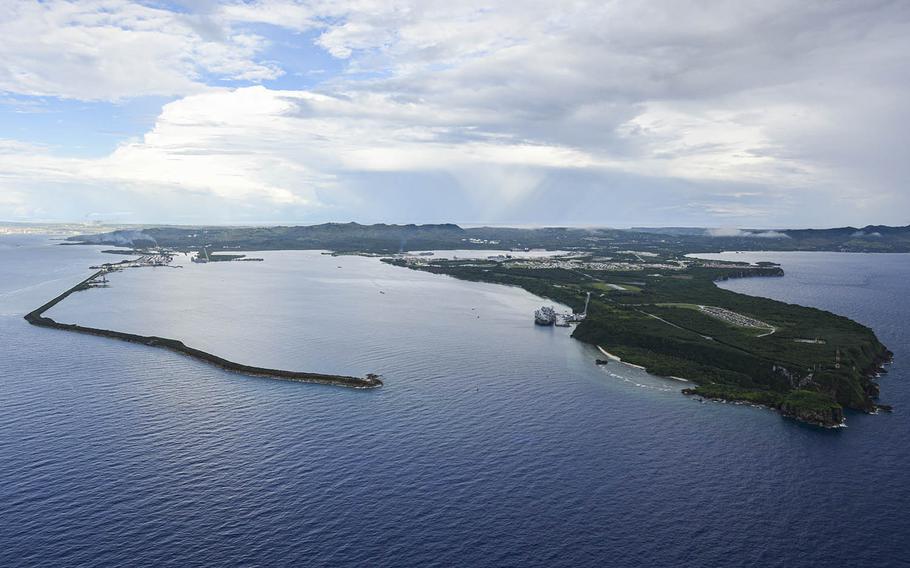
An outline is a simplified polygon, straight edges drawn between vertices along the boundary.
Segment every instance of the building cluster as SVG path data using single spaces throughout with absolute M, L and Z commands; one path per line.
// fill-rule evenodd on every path
M 729 323 L 740 326 L 745 327 L 767 329 L 774 329 L 772 325 L 757 319 L 734 312 L 723 308 L 711 306 L 699 306 L 700 310 L 708 315 Z
M 550 270 L 554 269 L 596 271 L 627 271 L 660 270 L 680 271 L 686 269 L 689 263 L 682 261 L 650 262 L 634 262 L 614 261 L 603 258 L 590 260 L 582 260 L 577 258 L 563 257 L 529 258 L 514 258 L 509 255 L 497 255 L 489 257 L 485 260 L 459 264 L 459 266 L 468 267 L 472 266 L 481 267 L 489 266 L 488 261 L 498 262 L 505 268 L 516 268 L 532 270 Z M 408 265 L 417 267 L 433 265 L 436 261 L 431 258 L 408 255 L 402 255 L 396 257 Z
M 536 270 L 555 269 L 601 271 L 638 271 L 647 269 L 668 270 L 684 270 L 687 265 L 680 261 L 673 261 L 658 263 L 641 263 L 614 261 L 584 261 L 577 259 L 560 258 L 535 259 L 525 259 L 509 262 L 507 266 L 512 267 Z
M 706 268 L 718 268 L 722 269 L 741 268 L 748 268 L 752 266 L 748 263 L 715 262 L 711 261 L 701 261 L 697 263 L 698 266 Z
M 471 244 L 486 245 L 497 245 L 501 242 L 498 240 L 493 240 L 473 238 L 463 238 L 461 242 L 466 242 Z
M 99 266 L 92 266 L 91 269 L 102 269 L 108 272 L 130 268 L 154 266 L 169 266 L 173 259 L 173 253 L 166 251 L 158 251 L 143 254 L 137 259 L 123 261 L 115 263 L 105 263 Z

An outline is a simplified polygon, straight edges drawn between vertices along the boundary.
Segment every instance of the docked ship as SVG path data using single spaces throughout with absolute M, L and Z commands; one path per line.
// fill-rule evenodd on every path
M 557 319 L 557 314 L 553 308 L 549 307 L 543 307 L 535 311 L 535 324 L 545 326 L 550 326 L 555 324 Z
M 580 313 L 558 313 L 553 307 L 542 307 L 535 311 L 535 324 L 544 326 L 571 327 L 571 324 L 582 322 L 586 317 L 591 295 L 589 291 L 585 304 L 584 311 Z

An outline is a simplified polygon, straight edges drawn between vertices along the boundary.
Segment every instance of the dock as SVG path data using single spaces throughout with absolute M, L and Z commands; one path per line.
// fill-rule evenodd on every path
M 226 370 L 252 376 L 361 389 L 379 388 L 384 383 L 376 374 L 369 374 L 364 377 L 345 376 L 264 368 L 241 364 L 189 346 L 178 340 L 155 336 L 146 336 L 71 324 L 63 324 L 43 315 L 48 310 L 52 308 L 74 293 L 91 288 L 98 278 L 106 279 L 107 269 L 101 269 L 43 305 L 24 316 L 25 320 L 36 326 L 109 338 L 154 347 L 168 349 Z

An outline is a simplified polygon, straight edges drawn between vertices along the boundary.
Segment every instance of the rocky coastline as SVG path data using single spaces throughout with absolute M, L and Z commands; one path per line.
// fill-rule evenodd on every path
M 775 410 L 783 416 L 805 423 L 825 428 L 838 428 L 845 427 L 846 423 L 843 407 L 836 403 L 828 405 L 808 405 L 796 403 L 790 400 L 783 394 L 779 400 L 757 402 L 749 398 L 738 398 L 729 394 L 722 396 L 713 396 L 704 388 L 695 387 L 681 390 L 684 395 L 698 397 L 703 400 L 713 400 L 719 402 L 737 404 L 750 404 Z M 887 373 L 885 366 L 893 360 L 893 353 L 886 349 L 877 357 L 874 363 L 863 373 L 864 381 L 863 385 L 866 393 L 871 399 L 877 399 L 879 390 L 878 383 L 874 380 L 882 374 Z M 869 414 L 893 411 L 890 405 L 871 403 L 866 408 L 853 408 Z
M 828 429 L 845 427 L 846 423 L 842 407 L 834 405 L 824 408 L 809 408 L 793 404 L 785 400 L 778 402 L 757 402 L 747 399 L 740 399 L 733 397 L 710 396 L 696 388 L 687 388 L 680 391 L 685 395 L 698 397 L 702 400 L 709 400 L 724 403 L 728 403 L 740 405 L 747 404 L 753 406 L 771 409 L 783 416 L 804 423 Z

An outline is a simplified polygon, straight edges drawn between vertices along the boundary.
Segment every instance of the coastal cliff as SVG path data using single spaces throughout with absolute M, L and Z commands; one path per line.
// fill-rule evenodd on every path
M 681 390 L 684 395 L 697 396 L 704 399 L 737 404 L 750 404 L 770 408 L 789 418 L 809 424 L 826 428 L 842 427 L 845 423 L 843 407 L 826 394 L 805 390 L 796 390 L 786 393 L 741 389 L 725 385 L 705 384 Z
M 813 406 L 802 403 L 795 403 L 785 400 L 778 409 L 784 416 L 803 422 L 823 427 L 837 427 L 842 426 L 845 422 L 843 409 L 839 404 L 823 401 L 820 406 Z

